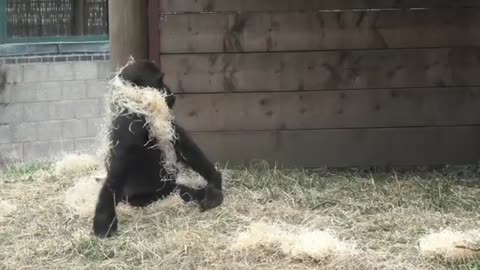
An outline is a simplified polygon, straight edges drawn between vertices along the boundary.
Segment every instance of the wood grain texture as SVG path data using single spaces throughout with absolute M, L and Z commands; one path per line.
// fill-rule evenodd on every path
M 475 0 L 208 0 L 163 0 L 154 7 L 159 16 L 165 16 L 165 20 L 155 25 L 162 34 L 156 49 L 162 60 L 161 65 L 166 74 L 166 81 L 179 96 L 175 112 L 179 122 L 192 132 L 194 138 L 213 161 L 243 165 L 256 159 L 291 167 L 407 166 L 417 165 L 468 164 L 480 161 L 480 16 L 480 1 Z
M 157 64 L 161 64 L 160 53 L 160 46 L 161 44 L 160 40 L 163 36 L 159 28 L 160 20 L 160 16 L 159 12 L 160 8 L 160 0 L 147 0 L 148 2 L 148 33 L 149 33 L 148 38 L 148 43 L 149 41 L 148 47 L 149 51 L 148 56 L 149 59 Z
M 240 0 L 162 0 L 162 5 L 161 9 L 166 12 L 201 12 L 224 11 L 287 11 L 297 10 L 344 9 L 386 8 L 407 8 L 458 7 L 479 7 L 480 3 L 476 0 Z
M 288 167 L 320 167 L 324 166 L 337 167 L 364 166 L 402 166 L 425 165 L 466 164 L 476 164 L 480 159 L 480 127 L 451 127 L 449 128 L 404 128 L 382 129 L 330 130 L 311 131 L 233 132 L 220 133 L 196 132 L 192 134 L 195 140 L 206 153 L 209 158 L 216 162 L 244 165 L 253 160 L 262 160 Z
M 424 89 L 327 91 L 278 92 L 266 93 L 246 93 L 196 94 L 178 95 L 175 113 L 177 120 L 192 131 L 230 131 L 317 129 L 391 127 L 436 126 L 480 125 L 480 87 L 473 88 L 434 88 Z
M 162 68 L 166 74 L 166 82 L 178 93 L 235 92 L 264 91 L 283 91 L 337 89 L 361 89 L 384 88 L 463 86 L 480 86 L 479 70 L 480 66 L 480 48 L 466 48 L 464 49 L 407 49 L 305 52 L 275 53 L 211 54 L 178 54 L 162 56 Z
M 160 30 L 162 34 L 160 39 L 161 53 L 196 53 L 241 52 L 293 51 L 316 50 L 365 49 L 400 48 L 439 47 L 453 47 L 480 46 L 480 9 L 437 9 L 415 10 L 352 11 L 319 13 L 310 11 L 304 12 L 233 14 L 194 14 L 170 15 L 160 23 Z
M 120 1 L 112 0 L 108 0 L 109 24 L 109 31 L 111 62 L 113 69 L 115 70 L 125 65 L 132 55 L 136 59 L 145 59 L 149 57 L 148 23 L 147 2 L 146 0 L 124 0 Z

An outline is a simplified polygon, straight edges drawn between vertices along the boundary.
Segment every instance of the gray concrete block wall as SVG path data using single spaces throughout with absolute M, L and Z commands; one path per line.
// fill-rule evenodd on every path
M 0 69 L 7 72 L 7 83 L 4 89 L 0 91 L 0 163 L 19 160 L 27 162 L 56 159 L 69 152 L 90 152 L 95 151 L 96 137 L 99 131 L 104 110 L 103 98 L 106 88 L 108 78 L 112 76 L 109 61 L 93 61 L 89 62 L 80 62 L 38 63 L 3 65 Z

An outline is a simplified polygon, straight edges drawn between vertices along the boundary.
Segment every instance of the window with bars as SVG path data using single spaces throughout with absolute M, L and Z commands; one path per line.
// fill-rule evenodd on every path
M 1 13 L 0 20 L 0 39 L 2 43 L 23 42 L 74 41 L 85 41 L 108 40 L 108 0 L 0 0 L 0 9 Z

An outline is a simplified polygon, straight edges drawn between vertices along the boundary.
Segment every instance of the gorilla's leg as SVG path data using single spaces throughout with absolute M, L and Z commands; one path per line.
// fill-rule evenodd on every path
M 122 198 L 122 192 L 126 179 L 126 174 L 125 172 L 128 165 L 125 159 L 117 156 L 114 160 L 112 157 L 111 167 L 104 184 L 101 189 L 95 211 L 94 222 L 93 226 L 94 234 L 100 237 L 110 237 L 117 229 L 118 220 L 117 220 L 115 208 Z
M 148 193 L 138 194 L 133 196 L 126 199 L 126 203 L 127 203 L 132 206 L 137 207 L 145 207 L 153 203 L 158 200 L 158 197 L 156 193 L 154 192 L 150 192 L 152 193 Z
M 153 187 L 151 192 L 145 192 L 133 195 L 124 199 L 129 205 L 136 207 L 144 207 L 149 205 L 157 201 L 165 198 L 173 193 L 176 187 L 176 184 L 167 182 L 165 182 L 165 184 L 160 188 L 156 190 L 155 191 L 155 187 Z
M 205 189 L 194 189 L 186 186 L 180 185 L 178 185 L 179 194 L 183 201 L 187 202 L 196 201 L 201 201 L 204 199 L 205 195 Z

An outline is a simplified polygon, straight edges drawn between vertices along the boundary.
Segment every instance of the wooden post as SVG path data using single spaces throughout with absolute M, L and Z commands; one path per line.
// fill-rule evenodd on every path
M 112 66 L 115 70 L 124 65 L 132 55 L 135 59 L 144 59 L 148 58 L 148 19 L 147 0 L 109 0 L 109 31 L 111 54 L 111 62 Z
M 7 31 L 8 17 L 7 10 L 8 4 L 7 0 L 0 0 L 0 44 L 3 44 L 7 39 Z
M 86 35 L 85 34 L 86 31 L 85 22 L 87 19 L 85 16 L 85 0 L 74 0 L 73 3 L 74 18 L 73 25 L 72 34 L 78 36 Z
M 160 22 L 161 0 L 148 0 L 149 22 L 149 59 L 156 63 L 156 64 L 160 66 L 160 38 L 159 40 L 160 34 Z

